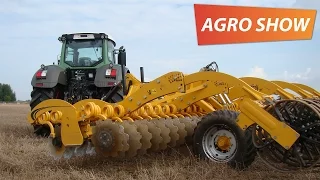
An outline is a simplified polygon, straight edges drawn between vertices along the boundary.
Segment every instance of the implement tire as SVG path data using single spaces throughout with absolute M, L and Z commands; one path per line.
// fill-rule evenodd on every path
M 236 121 L 239 114 L 238 112 L 227 110 L 219 110 L 208 114 L 201 119 L 195 129 L 193 136 L 193 151 L 195 155 L 204 160 L 209 160 L 214 162 L 223 163 L 227 163 L 231 167 L 238 170 L 242 170 L 248 168 L 254 161 L 257 154 L 256 149 L 252 142 L 252 131 L 249 127 L 245 132 L 237 125 Z M 216 131 L 212 131 L 216 128 Z

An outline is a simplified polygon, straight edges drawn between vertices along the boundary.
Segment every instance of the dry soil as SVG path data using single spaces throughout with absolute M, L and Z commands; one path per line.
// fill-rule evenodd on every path
M 320 179 L 320 174 L 319 170 L 298 171 L 290 173 L 283 173 L 272 170 L 258 160 L 247 170 L 242 172 L 236 171 L 222 164 L 209 163 L 197 160 L 187 153 L 186 149 L 179 151 L 185 153 L 181 154 L 175 150 L 170 150 L 160 153 L 154 153 L 128 160 L 116 160 L 104 159 L 93 157 L 78 157 L 68 160 L 63 160 L 55 161 L 49 154 L 49 150 L 47 147 L 47 139 L 34 137 L 32 127 L 27 123 L 26 116 L 29 110 L 29 106 L 25 104 L 7 104 L 5 105 L 0 105 L 0 179 L 87 179 L 117 179 L 121 180 L 138 179 L 148 179 L 167 180 L 175 179 L 179 180 L 192 179 L 200 180 L 205 179 L 230 179 L 234 180 L 241 179 L 250 179 L 252 180 L 263 179 L 267 180 L 272 179 Z

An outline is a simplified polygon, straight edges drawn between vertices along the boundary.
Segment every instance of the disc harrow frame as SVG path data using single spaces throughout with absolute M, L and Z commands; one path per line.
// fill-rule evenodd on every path
M 249 129 L 258 127 L 263 130 L 267 140 L 271 140 L 283 151 L 292 151 L 300 140 L 300 134 L 296 126 L 291 126 L 288 121 L 283 121 L 281 116 L 275 116 L 269 110 L 276 107 L 272 97 L 267 93 L 258 91 L 242 80 L 220 72 L 199 72 L 187 75 L 180 72 L 170 72 L 148 83 L 142 83 L 131 74 L 127 74 L 126 78 L 129 89 L 128 93 L 123 100 L 117 103 L 108 103 L 101 100 L 93 99 L 82 100 L 73 105 L 62 100 L 54 99 L 45 101 L 36 106 L 27 119 L 32 124 L 47 124 L 50 128 L 52 141 L 61 142 L 59 148 L 53 143 L 51 147 L 61 154 L 63 150 L 78 147 L 84 144 L 92 144 L 98 154 L 108 157 L 132 157 L 154 151 L 164 150 L 169 147 L 176 147 L 188 142 L 195 144 L 193 135 L 204 118 L 208 117 L 221 110 L 238 113 L 235 121 L 238 128 L 245 133 Z M 115 128 L 111 132 L 99 133 L 104 126 L 110 128 L 112 123 Z M 291 98 L 290 94 L 285 94 L 279 86 L 275 85 L 283 96 Z M 60 135 L 54 131 L 58 127 L 62 128 Z M 257 129 L 254 134 L 258 137 Z

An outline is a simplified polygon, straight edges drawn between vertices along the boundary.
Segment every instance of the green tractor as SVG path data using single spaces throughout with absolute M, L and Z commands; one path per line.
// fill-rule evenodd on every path
M 125 73 L 130 73 L 129 69 L 126 68 L 126 52 L 122 45 L 119 49 L 115 49 L 116 43 L 110 36 L 104 33 L 76 33 L 74 34 L 64 34 L 57 39 L 62 43 L 61 53 L 57 65 L 42 65 L 33 76 L 31 83 L 33 90 L 31 93 L 31 100 L 30 104 L 31 110 L 44 100 L 51 99 L 61 99 L 73 104 L 81 100 L 91 98 L 105 100 L 103 101 L 115 103 L 122 100 L 126 92 L 125 81 L 121 81 L 125 78 Z M 44 125 L 33 125 L 34 129 L 34 133 L 38 136 L 48 137 L 50 134 L 50 130 L 48 126 Z M 116 60 L 116 54 L 118 54 L 117 61 Z

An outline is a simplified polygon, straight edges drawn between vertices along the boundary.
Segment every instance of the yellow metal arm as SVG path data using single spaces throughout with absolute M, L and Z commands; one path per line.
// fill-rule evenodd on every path
M 258 91 L 269 95 L 276 94 L 280 96 L 281 98 L 286 99 L 294 99 L 295 97 L 294 95 L 284 90 L 283 88 L 276 84 L 270 81 L 265 80 L 260 78 L 254 77 L 241 77 L 243 78 L 238 78 L 240 79 L 247 83 L 252 87 L 253 87 Z
M 312 98 L 313 96 L 312 94 L 308 93 L 302 89 L 295 85 L 284 81 L 271 81 L 274 83 L 285 89 L 286 88 L 291 90 L 297 93 L 303 97 L 304 98 Z
M 320 92 L 319 92 L 313 88 L 312 88 L 309 86 L 302 84 L 296 83 L 292 83 L 290 84 L 294 84 L 294 85 L 299 87 L 300 88 L 305 90 L 311 93 L 316 96 L 320 97 Z

